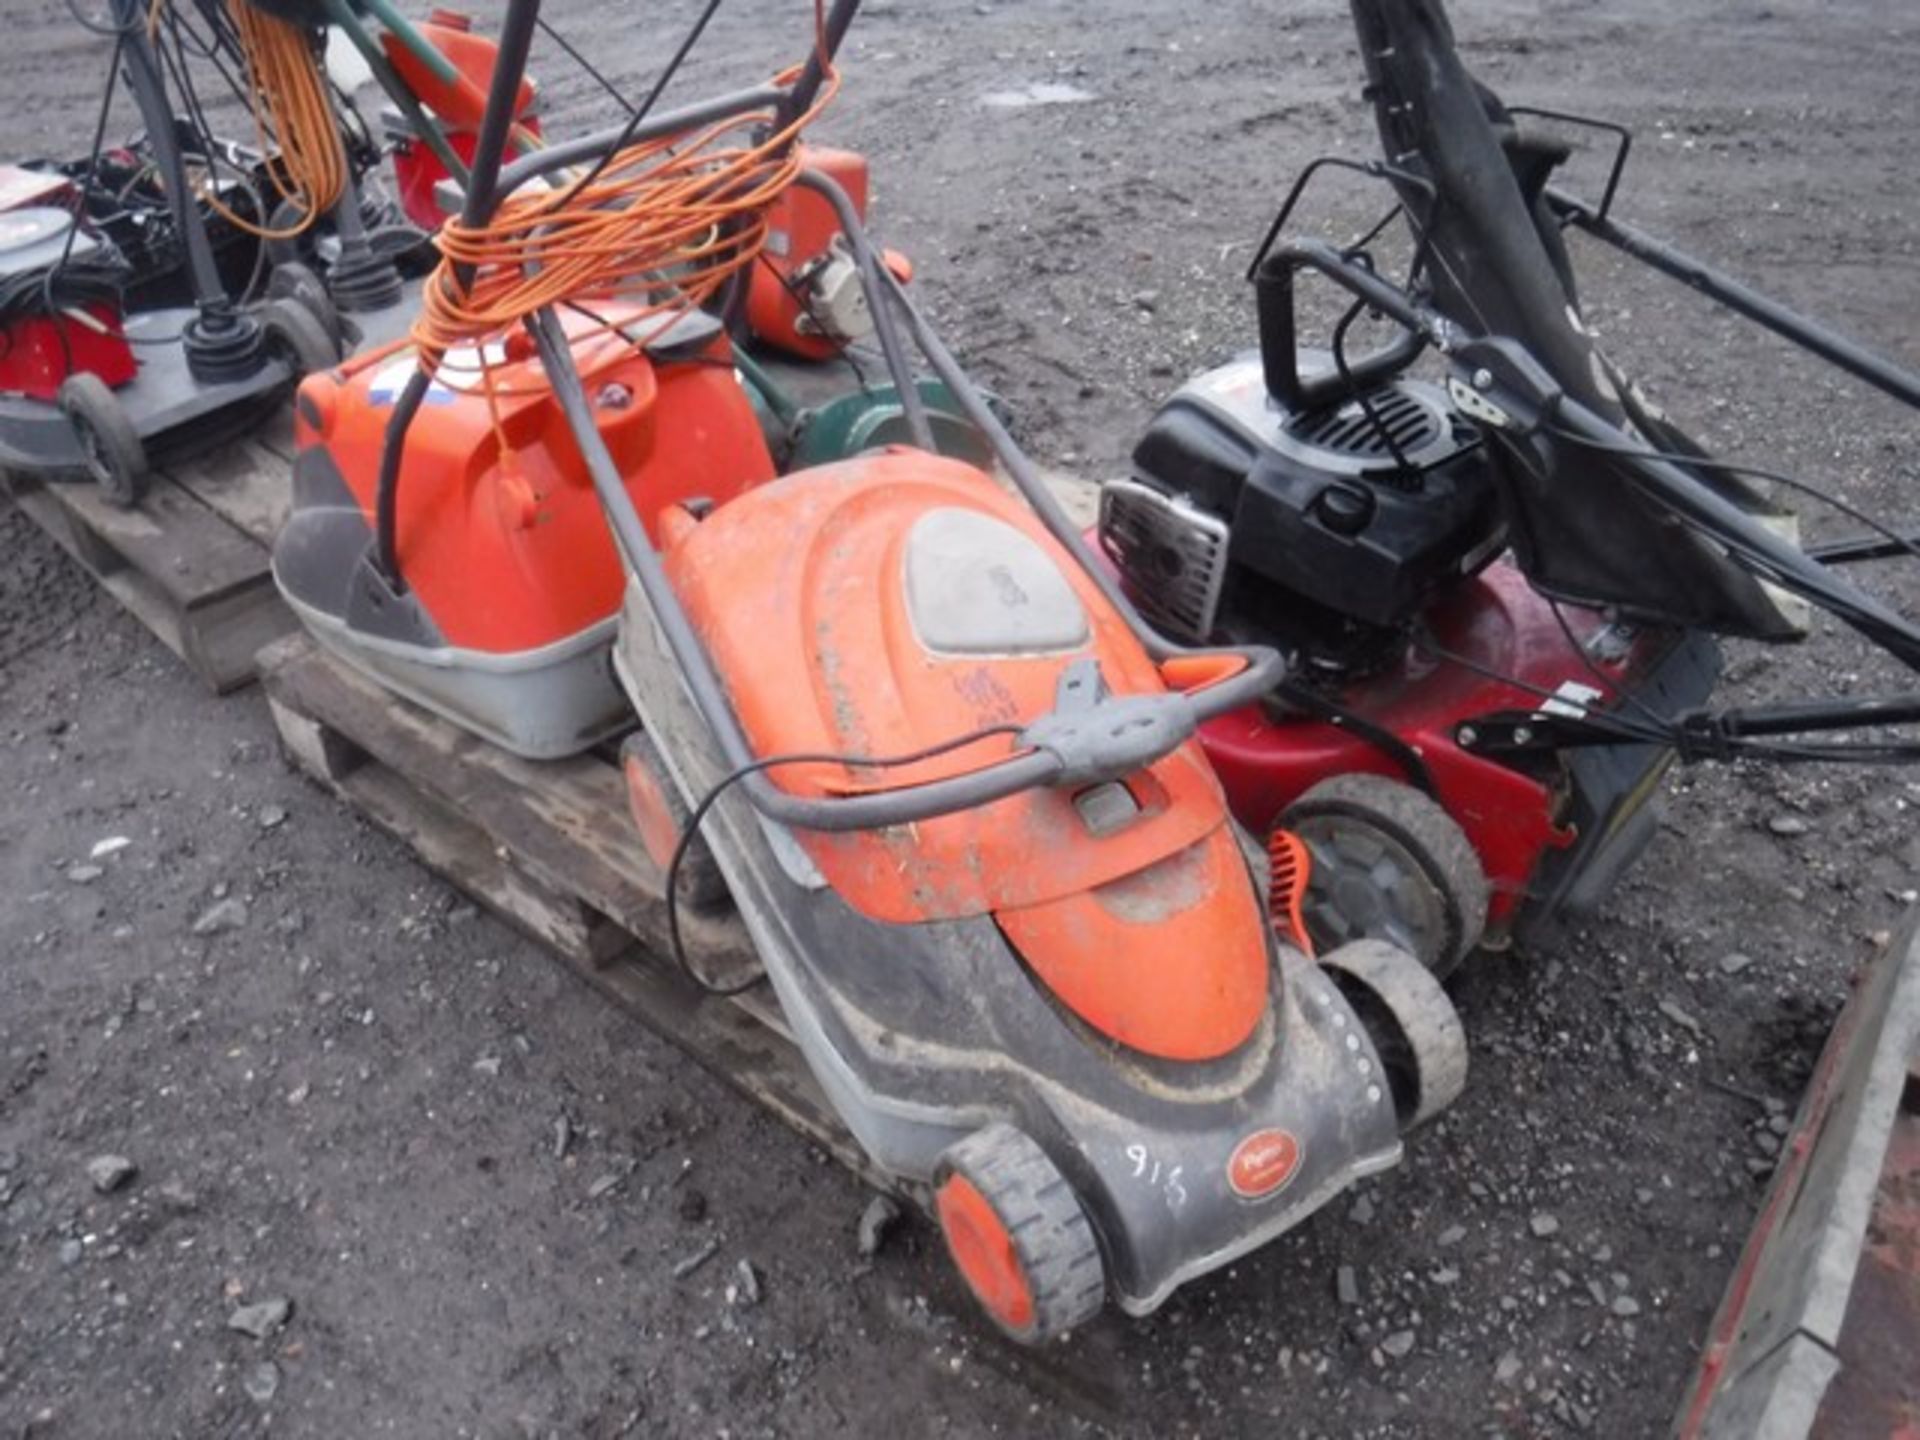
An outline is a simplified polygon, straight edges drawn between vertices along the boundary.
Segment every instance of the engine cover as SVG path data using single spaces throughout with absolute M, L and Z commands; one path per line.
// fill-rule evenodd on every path
M 1196 644 L 1249 628 L 1284 635 L 1353 626 L 1386 631 L 1403 625 L 1446 586 L 1481 569 L 1505 544 L 1495 484 L 1471 429 L 1457 423 L 1441 389 L 1416 380 L 1395 380 L 1337 408 L 1295 415 L 1269 397 L 1257 351 L 1192 380 L 1162 407 L 1133 454 L 1134 480 L 1109 485 L 1102 495 L 1101 537 L 1143 613 L 1170 634 Z

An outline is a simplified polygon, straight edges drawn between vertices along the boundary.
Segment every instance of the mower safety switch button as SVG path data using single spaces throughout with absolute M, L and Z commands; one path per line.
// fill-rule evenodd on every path
M 1118 781 L 1109 781 L 1080 791 L 1072 797 L 1072 802 L 1091 835 L 1101 839 L 1121 830 L 1140 814 L 1140 806 L 1126 786 Z

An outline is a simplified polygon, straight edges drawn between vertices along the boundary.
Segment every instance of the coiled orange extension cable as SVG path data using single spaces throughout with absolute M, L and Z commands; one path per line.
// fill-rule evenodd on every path
M 450 348 L 469 343 L 484 357 L 481 343 L 545 307 L 587 297 L 625 299 L 641 307 L 622 315 L 621 329 L 655 316 L 663 326 L 718 294 L 729 278 L 755 262 L 767 240 L 767 209 L 792 184 L 800 163 L 793 141 L 833 98 L 840 82 L 826 55 L 824 0 L 814 0 L 815 44 L 822 71 L 822 87 L 810 108 L 782 129 L 768 133 L 774 117 L 763 112 L 737 117 L 694 133 L 635 143 L 614 154 L 599 172 L 553 190 L 511 196 L 481 225 L 448 219 L 436 239 L 443 258 L 425 285 L 412 335 L 430 369 L 439 365 Z M 474 266 L 472 284 L 461 286 L 455 267 Z M 774 78 L 790 85 L 801 71 L 796 65 Z
M 242 51 L 258 145 L 267 158 L 264 170 L 281 201 L 292 201 L 301 212 L 298 221 L 282 231 L 235 213 L 213 193 L 210 179 L 202 187 L 202 199 L 233 225 L 263 239 L 288 239 L 303 233 L 335 204 L 347 186 L 347 160 L 320 65 L 307 31 L 258 9 L 247 0 L 227 0 Z M 149 11 L 149 31 L 157 29 L 166 0 L 154 0 Z

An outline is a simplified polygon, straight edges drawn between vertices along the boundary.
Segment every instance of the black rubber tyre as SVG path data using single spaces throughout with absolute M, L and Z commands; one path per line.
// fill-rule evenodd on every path
M 676 876 L 677 903 L 696 910 L 711 910 L 727 904 L 730 898 L 730 891 L 711 849 L 703 835 L 690 841 Z M 640 767 L 670 818 L 675 835 L 683 833 L 691 818 L 691 811 L 673 782 L 656 742 L 644 731 L 636 730 L 621 741 L 620 754 L 623 773 L 634 764 Z M 636 827 L 646 834 L 629 779 L 629 799 Z
M 307 375 L 330 369 L 341 360 L 340 346 L 312 310 L 299 300 L 284 297 L 268 301 L 261 309 L 258 316 L 267 352 L 291 366 L 296 383 Z
M 437 263 L 438 253 L 427 233 L 409 224 L 391 223 L 372 228 L 367 235 L 368 246 L 374 254 L 392 261 L 404 275 L 424 273 Z
M 270 299 L 289 299 L 309 310 L 320 323 L 334 343 L 336 351 L 343 353 L 341 320 L 324 284 L 317 274 L 305 264 L 297 261 L 290 261 L 273 267 L 266 291 Z
M 95 374 L 83 372 L 70 375 L 59 388 L 57 404 L 75 431 L 87 473 L 114 504 L 129 508 L 137 505 L 145 492 L 148 466 L 144 445 L 130 418 L 109 387 Z
M 1106 1286 L 1103 1261 L 1093 1229 L 1070 1184 L 1035 1141 L 1011 1125 L 997 1122 L 971 1134 L 948 1150 L 936 1174 L 935 1208 L 951 1258 L 984 1310 L 1004 1333 L 1022 1344 L 1037 1344 L 1063 1335 L 1096 1316 L 1104 1305 Z
M 1379 1057 L 1402 1130 L 1410 1130 L 1427 1122 L 1456 1100 L 1465 1087 L 1470 1063 L 1467 1037 L 1458 1012 L 1435 974 L 1412 956 L 1387 942 L 1363 938 L 1321 955 L 1319 962 L 1349 1003 Z
M 313 252 L 313 243 L 318 226 L 321 222 L 296 230 L 307 211 L 293 199 L 284 199 L 271 210 L 266 227 L 273 235 L 265 241 L 269 261 L 276 269 L 289 264 L 306 265 Z
M 1490 891 L 1480 860 L 1461 828 L 1439 804 L 1412 786 L 1376 775 L 1355 773 L 1333 777 L 1316 785 L 1284 812 L 1279 823 L 1305 841 L 1314 860 L 1302 912 L 1317 949 L 1325 951 L 1362 938 L 1386 941 L 1415 956 L 1439 977 L 1452 973 L 1478 943 L 1484 930 Z

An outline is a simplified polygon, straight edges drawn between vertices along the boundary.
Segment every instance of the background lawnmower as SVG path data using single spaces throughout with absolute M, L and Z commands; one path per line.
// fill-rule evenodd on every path
M 23 472 L 85 472 L 118 504 L 137 503 L 152 462 L 210 447 L 254 424 L 298 376 L 339 357 L 326 305 L 290 295 L 251 305 L 223 267 L 209 230 L 207 206 L 226 208 L 215 193 L 195 194 L 187 150 L 163 81 L 161 53 L 149 36 L 147 7 L 134 0 L 113 0 L 113 59 L 91 158 L 74 177 L 53 168 L 6 167 L 0 177 L 0 465 Z M 117 81 L 123 71 L 146 128 L 138 151 L 109 153 L 101 145 Z M 191 156 L 208 172 L 220 147 L 209 138 Z
M 436 332 L 412 344 L 371 353 L 307 385 L 297 404 L 298 457 L 291 519 L 275 544 L 275 578 L 290 604 L 323 643 L 397 691 L 529 759 L 570 755 L 633 726 L 608 664 L 624 573 L 561 408 L 527 337 L 518 332 L 442 346 L 431 384 L 419 362 Z M 678 501 L 713 506 L 780 473 L 907 439 L 909 408 L 941 452 L 980 460 L 989 448 L 937 379 L 915 375 L 910 399 L 859 355 L 874 331 L 864 298 L 848 299 L 834 267 L 852 265 L 835 211 L 815 194 L 775 194 L 760 219 L 766 240 L 700 310 L 663 316 L 659 304 L 604 294 L 575 298 L 561 316 L 579 365 L 594 375 L 596 423 L 651 517 Z M 459 80 L 442 90 L 405 45 L 388 46 L 400 75 L 425 90 L 435 125 L 457 115 L 477 146 L 481 83 L 498 86 L 497 46 L 443 13 L 422 29 L 425 43 L 461 56 Z M 513 181 L 592 164 L 606 136 L 546 145 L 528 132 L 531 87 L 520 78 L 507 135 Z M 846 182 L 858 215 L 867 190 L 866 162 L 849 152 L 800 147 L 799 158 Z M 644 131 L 660 147 L 695 140 L 712 117 L 695 106 L 651 118 Z M 396 404 L 412 390 L 425 402 L 420 422 L 409 427 L 405 463 L 390 438 Z M 890 274 L 906 274 L 905 261 L 889 255 Z M 771 284 L 784 304 L 761 297 Z
M 1808 484 L 1707 456 L 1597 346 L 1582 318 L 1565 230 L 1579 230 L 1639 258 L 1909 404 L 1920 404 L 1920 381 L 1610 216 L 1630 138 L 1617 125 L 1503 105 L 1465 71 L 1438 0 L 1354 0 L 1353 9 L 1385 159 L 1313 161 L 1294 184 L 1251 264 L 1260 349 L 1187 383 L 1158 413 L 1134 452 L 1131 477 L 1103 487 L 1098 535 L 1127 592 L 1163 634 L 1188 643 L 1270 643 L 1291 658 L 1290 674 L 1257 704 L 1210 722 L 1201 738 L 1241 820 L 1256 833 L 1293 832 L 1312 862 L 1301 911 L 1310 939 L 1325 946 L 1363 935 L 1391 939 L 1445 973 L 1476 946 L 1532 937 L 1598 901 L 1652 835 L 1662 776 L 1676 759 L 1911 761 L 1911 740 L 1828 741 L 1828 731 L 1876 730 L 1920 717 L 1920 701 L 1839 699 L 1733 711 L 1711 709 L 1722 635 L 1772 642 L 1800 639 L 1818 606 L 1909 666 L 1920 662 L 1920 630 L 1837 571 L 1846 562 L 1916 553 L 1910 540 L 1831 501 L 1874 531 L 1862 539 L 1802 550 L 1794 518 L 1741 477 L 1761 478 L 1830 501 Z M 1393 189 L 1392 209 L 1359 240 L 1340 247 L 1284 234 L 1310 181 L 1341 170 Z M 1602 201 L 1591 205 L 1552 184 L 1570 130 L 1604 133 L 1617 147 Z M 1340 297 L 1324 348 L 1300 345 L 1295 292 L 1317 275 Z M 1400 221 L 1407 238 L 1407 278 L 1391 282 L 1383 242 Z M 1349 355 L 1350 335 L 1384 322 L 1388 338 L 1365 355 Z M 1414 368 L 1431 351 L 1437 374 Z

